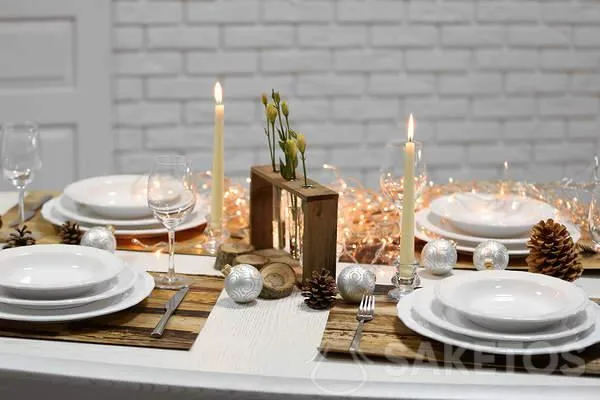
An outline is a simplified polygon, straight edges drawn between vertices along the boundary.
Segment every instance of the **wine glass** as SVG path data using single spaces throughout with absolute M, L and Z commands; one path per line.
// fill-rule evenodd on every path
M 600 251 L 600 183 L 596 183 L 593 190 L 590 204 L 589 209 L 588 221 L 590 236 L 594 244 L 597 251 Z
M 148 179 L 147 199 L 149 208 L 153 211 L 154 216 L 168 231 L 169 262 L 167 274 L 154 279 L 157 287 L 165 289 L 178 289 L 189 285 L 190 279 L 175 273 L 174 257 L 175 245 L 175 228 L 181 224 L 189 213 L 194 209 L 196 198 L 196 191 L 194 187 L 191 163 L 183 156 L 169 155 L 157 157 Z
M 19 191 L 19 204 L 20 224 L 24 225 L 24 192 L 28 185 L 33 181 L 35 172 L 41 168 L 41 152 L 38 126 L 30 122 L 24 122 L 22 123 L 6 123 L 3 128 L 2 153 L 2 166 L 4 177 L 10 181 Z
M 404 187 L 405 151 L 405 142 L 398 140 L 394 140 L 386 144 L 383 158 L 383 162 L 380 169 L 380 187 L 384 195 L 394 202 L 395 206 L 401 214 L 403 206 Z M 414 158 L 415 200 L 418 200 L 425 188 L 427 183 L 427 177 L 426 166 L 423 157 L 423 151 L 421 142 L 413 142 L 415 147 Z

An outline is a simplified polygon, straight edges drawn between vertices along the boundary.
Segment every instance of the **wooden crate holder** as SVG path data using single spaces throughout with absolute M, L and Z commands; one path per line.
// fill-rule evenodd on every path
M 338 193 L 312 180 L 307 180 L 311 188 L 304 188 L 304 178 L 300 177 L 294 181 L 287 181 L 278 173 L 273 172 L 270 165 L 251 167 L 250 200 L 250 242 L 257 249 L 268 249 L 273 248 L 273 201 L 275 188 L 280 188 L 298 196 L 302 200 L 304 220 L 302 270 L 303 279 L 310 278 L 313 271 L 328 270 L 334 277 L 336 268 L 336 249 L 337 231 Z

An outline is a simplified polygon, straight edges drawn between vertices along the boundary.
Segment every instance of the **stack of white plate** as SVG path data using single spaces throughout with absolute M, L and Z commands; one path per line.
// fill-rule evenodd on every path
M 549 276 L 513 271 L 486 271 L 455 276 L 439 281 L 436 285 L 413 292 L 398 303 L 398 315 L 405 325 L 419 334 L 444 343 L 476 351 L 502 354 L 525 355 L 559 353 L 583 349 L 600 341 L 600 307 L 588 299 L 584 291 L 573 284 Z
M 415 217 L 416 223 L 416 231 L 415 236 L 424 241 L 428 241 L 438 238 L 453 240 L 457 245 L 457 250 L 472 254 L 479 243 L 489 240 L 495 240 L 505 245 L 509 251 L 509 255 L 524 256 L 528 254 L 527 243 L 530 230 L 537 222 L 550 218 L 557 220 L 558 212 L 555 208 L 548 204 L 528 197 L 509 195 L 490 195 L 471 193 L 456 193 L 451 195 L 443 196 L 432 201 L 429 207 L 418 212 Z M 572 224 L 564 221 L 559 221 L 566 226 L 575 242 L 581 237 L 577 228 Z
M 117 312 L 137 304 L 149 296 L 154 286 L 154 280 L 149 274 L 128 265 L 115 255 L 109 252 L 90 247 L 63 245 L 35 245 L 3 250 L 0 254 L 0 319 L 40 322 L 53 322 L 83 319 Z
M 146 177 L 142 175 L 116 175 L 114 176 L 104 176 L 85 179 L 68 185 L 61 196 L 46 203 L 41 211 L 42 217 L 55 225 L 62 225 L 65 221 L 69 220 L 79 223 L 82 230 L 86 231 L 92 227 L 110 225 L 114 227 L 116 236 L 150 236 L 164 234 L 168 231 L 153 217 L 151 209 L 147 205 L 146 189 L 147 181 Z M 177 226 L 176 231 L 180 231 L 198 227 L 206 222 L 205 217 L 207 213 L 205 202 L 198 202 L 194 210 L 181 225 Z

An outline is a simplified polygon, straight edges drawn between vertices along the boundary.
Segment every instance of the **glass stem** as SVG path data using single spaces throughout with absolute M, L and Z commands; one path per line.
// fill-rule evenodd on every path
M 175 257 L 175 232 L 171 228 L 168 232 L 168 238 L 169 256 L 168 267 L 167 278 L 169 282 L 176 280 L 175 269 L 174 259 Z
M 24 196 L 25 189 L 23 188 L 19 190 L 19 206 L 20 224 L 24 226 L 25 218 Z

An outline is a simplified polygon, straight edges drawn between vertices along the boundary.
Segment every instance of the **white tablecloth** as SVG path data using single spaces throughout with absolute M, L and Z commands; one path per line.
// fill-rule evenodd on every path
M 306 396 L 343 397 L 456 399 L 509 398 L 597 398 L 600 391 L 600 378 L 467 370 L 427 365 L 407 365 L 376 362 L 361 362 L 344 359 L 322 359 L 317 351 L 328 313 L 307 311 L 298 292 L 287 298 L 274 301 L 259 300 L 253 305 L 236 305 L 223 291 L 191 351 L 181 351 L 4 338 L 0 338 L 0 399 L 17 398 L 41 398 L 132 399 L 162 399 L 197 398 L 201 395 L 213 398 L 281 398 L 284 393 L 288 399 Z M 177 255 L 177 270 L 184 273 L 216 274 L 208 257 Z M 152 253 L 118 252 L 121 256 L 134 265 L 154 271 L 166 270 L 166 255 L 157 260 Z M 600 281 L 593 277 L 583 277 L 578 283 L 591 295 L 600 295 Z M 15 203 L 14 194 L 0 194 L 0 213 Z M 389 282 L 390 267 L 381 267 L 377 280 Z

